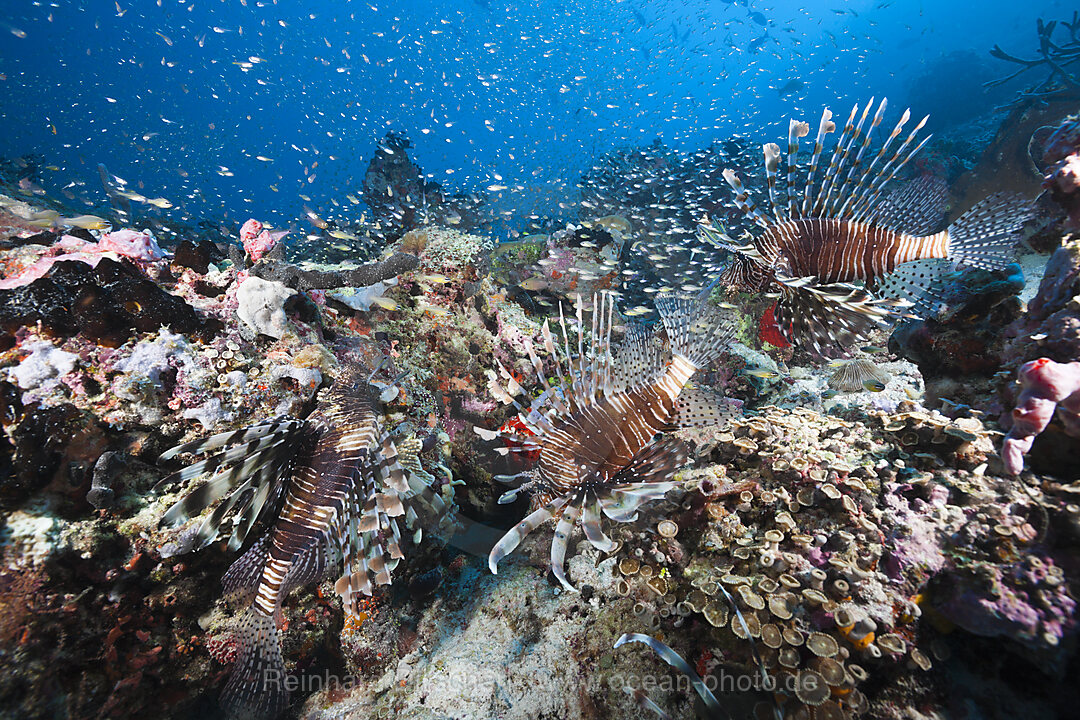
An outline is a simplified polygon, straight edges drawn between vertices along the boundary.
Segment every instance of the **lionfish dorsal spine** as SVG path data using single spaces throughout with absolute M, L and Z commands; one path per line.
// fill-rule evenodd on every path
M 780 154 L 780 147 L 775 143 L 765 143 L 763 147 L 764 161 L 769 199 L 773 214 L 778 222 L 783 222 L 786 218 L 781 205 L 777 198 L 776 185 Z
M 737 175 L 732 169 L 725 169 L 722 174 L 724 179 L 732 188 L 736 193 L 735 203 L 740 210 L 759 225 L 766 228 L 770 226 L 770 222 L 765 217 L 756 206 L 746 189 Z
M 910 118 L 910 109 L 905 109 L 903 114 L 874 157 L 860 177 L 854 188 L 843 195 L 843 203 L 837 214 L 838 217 L 844 217 L 849 208 L 853 209 L 865 194 L 867 190 L 873 187 L 875 180 L 885 176 L 898 155 L 896 153 L 883 167 L 875 178 L 874 169 L 878 163 L 886 154 L 892 143 Z M 875 118 L 875 127 L 880 121 L 880 110 L 879 116 Z M 871 139 L 868 134 L 867 140 Z
M 795 185 L 796 168 L 799 146 L 799 139 L 806 136 L 809 132 L 809 124 L 803 121 L 797 121 L 791 118 L 789 125 L 787 160 L 786 194 L 787 200 L 787 213 L 790 218 L 798 217 Z
M 901 146 L 880 173 L 876 182 L 863 193 L 862 201 L 857 204 L 855 214 L 859 219 L 874 207 L 883 189 L 912 158 L 920 152 L 933 136 L 933 134 L 928 135 L 897 164 L 896 161 L 911 143 L 917 134 L 929 119 L 929 114 L 919 122 Z M 890 171 L 889 165 L 893 165 Z
M 855 131 L 855 118 L 858 108 L 858 103 L 852 109 L 841 133 L 833 149 L 823 177 L 819 186 L 816 190 L 815 197 L 807 215 L 813 217 L 819 215 L 825 195 L 838 169 L 844 149 L 848 144 Z
M 845 127 L 846 142 L 841 141 L 834 150 L 833 159 L 835 163 L 831 162 L 825 181 L 819 195 L 820 204 L 815 206 L 815 215 L 821 217 L 829 217 L 830 202 L 834 194 L 838 189 L 837 185 L 849 160 L 852 156 L 852 149 L 862 136 L 862 130 L 874 102 L 874 97 L 864 107 L 858 121 L 850 134 Z
M 825 138 L 828 133 L 835 131 L 835 124 L 832 120 L 833 114 L 830 109 L 824 108 L 820 119 L 804 190 L 804 195 L 800 215 L 805 216 L 811 212 L 812 203 L 814 199 L 813 194 L 814 180 L 819 164 L 824 145 Z
M 887 98 L 883 98 L 877 109 L 869 127 L 863 135 L 863 140 L 855 157 L 826 214 L 830 217 L 843 218 L 843 207 L 850 198 L 853 191 L 850 187 L 858 174 L 857 185 L 862 183 L 869 176 L 872 164 L 860 173 L 863 167 L 863 158 L 873 139 L 873 132 L 880 124 L 887 105 Z M 909 112 L 900 120 L 899 127 L 905 122 Z M 859 127 L 867 115 L 865 111 Z M 866 111 L 871 107 L 868 103 Z M 838 208 L 838 203 L 843 206 Z

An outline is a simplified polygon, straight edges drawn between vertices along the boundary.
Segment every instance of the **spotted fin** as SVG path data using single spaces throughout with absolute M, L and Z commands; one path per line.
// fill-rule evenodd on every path
M 269 555 L 270 534 L 261 536 L 258 541 L 239 558 L 232 563 L 221 580 L 227 598 L 243 601 L 249 600 L 254 595 L 264 567 Z
M 703 428 L 724 424 L 740 414 L 738 406 L 721 395 L 710 390 L 696 386 L 694 387 L 684 387 L 678 398 L 672 425 L 678 429 Z
M 262 614 L 253 605 L 242 615 L 236 635 L 240 647 L 229 679 L 222 693 L 221 704 L 229 717 L 241 720 L 266 720 L 279 717 L 289 703 L 289 694 L 286 688 L 286 671 L 281 651 L 279 634 L 273 617 Z
M 948 186 L 944 180 L 934 175 L 926 175 L 906 183 L 901 187 L 878 201 L 866 218 L 865 222 L 917 236 L 924 236 L 932 234 L 941 228 L 948 201 Z
M 893 271 L 877 281 L 874 293 L 877 297 L 884 299 L 904 300 L 911 303 L 911 307 L 905 309 L 905 313 L 921 318 L 929 318 L 934 316 L 942 306 L 944 302 L 941 292 L 945 283 L 957 275 L 950 260 L 931 258 L 911 261 L 897 266 Z
M 734 334 L 734 327 L 729 317 L 703 299 L 694 299 L 665 295 L 657 298 L 656 307 L 669 340 L 672 354 L 682 356 L 697 368 L 702 368 L 721 355 L 729 345 Z
M 999 193 L 987 197 L 959 217 L 948 229 L 948 258 L 959 265 L 989 270 L 1001 270 L 1012 261 L 1019 230 L 1031 215 L 1031 202 L 1022 196 L 1005 193 Z
M 668 482 L 677 470 L 686 464 L 688 457 L 686 445 L 676 437 L 664 436 L 645 447 L 611 478 L 610 483 L 616 486 L 636 486 Z

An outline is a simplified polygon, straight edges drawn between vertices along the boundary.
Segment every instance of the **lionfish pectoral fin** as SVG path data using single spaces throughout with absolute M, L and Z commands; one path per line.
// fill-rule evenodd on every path
M 168 509 L 158 523 L 162 526 L 176 526 L 197 515 L 222 497 L 229 496 L 224 509 L 211 516 L 199 530 L 200 547 L 211 542 L 225 517 L 236 506 L 241 514 L 248 509 L 254 494 L 239 498 L 241 494 L 271 486 L 261 497 L 277 497 L 276 489 L 284 482 L 283 476 L 300 443 L 310 430 L 303 420 L 281 419 L 228 433 L 224 433 L 177 447 L 161 456 L 167 458 L 182 452 L 198 453 L 235 444 L 224 452 L 174 473 L 158 483 L 159 487 L 177 479 L 190 479 L 205 473 L 213 473 L 209 479 Z
M 565 556 L 568 543 L 574 527 L 581 513 L 581 499 L 580 495 L 570 501 L 563 510 L 559 518 L 552 541 L 550 551 L 550 567 L 555 577 L 565 589 L 571 592 L 579 592 L 565 577 Z
M 599 499 L 591 492 L 589 497 L 583 506 L 582 526 L 587 540 L 596 548 L 602 552 L 609 553 L 616 549 L 616 544 L 604 534 L 601 525 L 601 517 Z
M 848 284 L 817 284 L 815 278 L 790 278 L 777 275 L 782 291 L 775 310 L 775 317 L 781 332 L 789 342 L 809 345 L 820 355 L 825 347 L 845 347 L 866 339 L 874 328 L 887 327 L 895 316 L 895 301 L 876 299 L 864 289 Z
M 498 498 L 497 503 L 500 505 L 511 504 L 516 501 L 521 489 L 522 488 L 515 488 L 504 493 Z
M 286 682 L 286 670 L 282 656 L 278 631 L 273 617 L 262 614 L 253 605 L 242 615 L 237 633 L 239 649 L 231 674 L 222 693 L 221 704 L 230 717 L 272 719 L 280 715 L 288 705 L 289 697 Z
M 962 266 L 998 271 L 1008 265 L 1012 260 L 1019 230 L 1032 214 L 1031 201 L 1019 195 L 1000 193 L 985 198 L 959 217 L 948 229 L 948 258 Z
M 679 439 L 669 436 L 664 436 L 648 445 L 631 458 L 630 462 L 613 475 L 610 481 L 610 485 L 631 487 L 668 482 L 676 471 L 686 463 L 688 457 L 685 444 Z
M 176 446 L 162 453 L 158 459 L 159 463 L 169 460 L 178 455 L 187 453 L 196 454 L 202 454 L 226 446 L 249 442 L 278 432 L 282 427 L 299 421 L 282 417 L 249 426 L 238 430 L 219 433 L 208 437 L 195 440 Z
M 680 394 L 676 406 L 676 413 L 671 423 L 678 429 L 701 428 L 724 424 L 740 413 L 737 405 L 720 394 L 701 387 L 685 387 Z
M 503 535 L 490 551 L 488 560 L 489 568 L 493 574 L 497 574 L 497 566 L 499 561 L 511 553 L 526 536 L 546 521 L 553 517 L 555 512 L 569 500 L 569 496 L 560 496 L 530 514 Z
M 669 665 L 685 675 L 690 679 L 692 685 L 706 707 L 710 718 L 718 718 L 722 715 L 728 715 L 722 708 L 715 696 L 705 682 L 691 665 L 668 645 L 649 635 L 637 633 L 624 633 L 613 646 L 617 649 L 627 643 L 638 642 L 645 644 Z

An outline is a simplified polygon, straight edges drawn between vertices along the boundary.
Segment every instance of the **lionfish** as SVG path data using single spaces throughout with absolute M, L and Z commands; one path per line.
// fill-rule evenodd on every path
M 770 212 L 759 210 L 735 172 L 727 168 L 722 175 L 736 193 L 736 205 L 765 232 L 749 244 L 738 247 L 724 234 L 703 227 L 704 238 L 736 255 L 717 281 L 733 289 L 753 291 L 768 289 L 777 291 L 776 320 L 786 340 L 811 345 L 820 355 L 823 346 L 844 347 L 865 338 L 875 326 L 885 327 L 896 317 L 913 312 L 926 316 L 936 305 L 936 285 L 955 266 L 997 270 L 1010 263 L 1016 233 L 1029 216 L 1028 201 L 1015 195 L 993 195 L 976 204 L 945 230 L 933 232 L 944 208 L 942 183 L 914 182 L 900 192 L 884 193 L 890 182 L 932 136 L 914 142 L 930 116 L 921 119 L 894 151 L 889 151 L 912 115 L 907 109 L 876 153 L 869 153 L 873 130 L 880 125 L 887 103 L 883 98 L 864 133 L 863 129 L 875 100 L 871 98 L 859 116 L 857 104 L 853 106 L 819 185 L 815 181 L 827 135 L 836 129 L 830 109 L 823 110 L 802 192 L 796 190 L 796 165 L 800 138 L 809 135 L 809 124 L 790 119 L 785 181 L 777 179 L 782 152 L 775 142 L 763 146 Z
M 504 494 L 498 502 L 511 503 L 523 489 L 531 492 L 534 510 L 497 542 L 489 554 L 489 568 L 496 574 L 499 561 L 514 550 L 524 537 L 551 518 L 558 518 L 550 552 L 550 568 L 563 586 L 574 591 L 563 570 L 568 539 L 579 520 L 589 543 L 603 552 L 611 552 L 615 545 L 601 530 L 601 513 L 618 522 L 633 522 L 642 503 L 660 498 L 677 484 L 671 479 L 688 458 L 682 441 L 658 434 L 681 428 L 711 425 L 722 421 L 732 413 L 728 402 L 713 393 L 686 385 L 693 374 L 719 356 L 729 344 L 733 332 L 731 323 L 703 298 L 659 297 L 656 303 L 667 339 L 666 349 L 641 326 L 629 326 L 617 355 L 612 348 L 614 300 L 609 292 L 594 296 L 590 340 L 586 342 L 581 297 L 577 299 L 577 354 L 573 356 L 566 318 L 560 305 L 561 342 L 552 332 L 546 320 L 541 330 L 544 346 L 554 365 L 556 383 L 547 375 L 531 341 L 525 345 L 542 391 L 527 407 L 515 399 L 525 393 L 515 378 L 500 364 L 501 382 L 492 370 L 489 375 L 494 396 L 516 407 L 522 432 L 475 429 L 487 441 L 501 436 L 510 446 L 496 449 L 501 453 L 539 454 L 534 469 L 511 476 L 495 476 L 505 482 L 527 477 L 525 484 Z
M 379 391 L 355 369 L 339 377 L 306 419 L 281 417 L 181 445 L 160 455 L 163 462 L 184 453 L 217 453 L 168 476 L 158 486 L 208 475 L 209 479 L 169 509 L 160 520 L 163 525 L 179 525 L 220 499 L 220 504 L 201 523 L 191 540 L 197 550 L 211 544 L 221 533 L 227 519 L 232 523 L 228 548 L 238 550 L 257 521 L 270 527 L 227 571 L 222 581 L 227 596 L 238 596 L 249 605 L 239 621 L 237 658 L 222 694 L 222 706 L 234 717 L 273 718 L 289 703 L 277 626 L 282 601 L 291 591 L 325 577 L 341 558 L 343 573 L 334 586 L 348 614 L 357 616 L 359 595 L 372 595 L 372 585 L 390 585 L 392 571 L 404 556 L 401 547 L 402 523 L 418 544 L 422 535 L 415 506 L 426 512 L 443 513 L 448 506 L 432 488 L 435 478 L 420 465 L 420 454 L 436 445 L 436 435 L 420 440 L 413 436 L 397 443 L 382 429 L 377 411 Z

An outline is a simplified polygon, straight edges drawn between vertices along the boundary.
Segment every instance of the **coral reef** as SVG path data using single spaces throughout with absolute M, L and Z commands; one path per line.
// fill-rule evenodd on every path
M 1068 217 L 1066 230 L 1080 230 L 1080 116 L 1070 115 L 1064 119 L 1049 137 L 1042 160 L 1045 169 L 1044 185 L 1050 192 L 1052 199 L 1065 210 Z
M 1016 474 L 1023 465 L 1022 455 L 1027 454 L 1029 468 L 1067 478 L 1080 477 L 1080 466 L 1073 438 L 1068 435 L 1064 426 L 1052 420 L 1053 408 L 1044 404 L 1057 394 L 1041 380 L 1044 373 L 1048 379 L 1059 367 L 1068 367 L 1080 359 L 1080 240 L 1068 236 L 1049 259 L 1037 293 L 1028 304 L 1027 311 L 1008 326 L 1003 334 L 1005 341 L 997 388 L 1001 404 L 1001 424 L 1010 434 L 1003 451 L 1009 471 Z M 1012 431 L 1015 420 L 1020 420 L 1020 427 Z M 1012 412 L 1013 408 L 1021 408 L 1019 416 Z M 1043 412 L 1031 412 L 1041 405 Z
M 210 326 L 196 313 L 195 309 L 181 298 L 167 292 L 128 262 L 102 257 L 95 267 L 80 261 L 63 261 L 53 264 L 43 276 L 24 285 L 0 291 L 0 324 L 9 334 L 39 323 L 54 337 L 67 338 L 78 334 L 106 346 L 117 347 L 134 334 L 152 332 L 166 324 L 181 333 L 196 333 L 210 330 Z
M 219 595 L 220 578 L 237 555 L 219 543 L 187 552 L 207 513 L 178 530 L 158 525 L 190 483 L 153 491 L 167 471 L 155 463 L 164 449 L 282 415 L 310 418 L 332 383 L 351 367 L 370 368 L 381 419 L 401 462 L 459 508 L 460 534 L 451 525 L 403 524 L 414 542 L 385 585 L 344 613 L 332 578 L 315 580 L 283 599 L 278 628 L 285 671 L 295 683 L 293 717 L 647 718 L 642 693 L 674 717 L 691 718 L 693 688 L 646 649 L 613 646 L 625 632 L 658 637 L 705 680 L 738 681 L 716 693 L 723 707 L 793 717 L 891 718 L 954 713 L 1042 716 L 1075 703 L 1076 539 L 1080 537 L 1080 494 L 1040 474 L 1068 475 L 1054 452 L 1074 414 L 1049 422 L 1037 437 L 1032 420 L 1049 420 L 1051 397 L 1074 413 L 1075 388 L 1046 389 L 1043 375 L 1080 359 L 1077 241 L 1058 249 L 1025 313 L 1017 271 L 951 276 L 934 325 L 939 349 L 920 348 L 920 366 L 933 388 L 927 397 L 915 366 L 864 346 L 851 372 L 828 385 L 833 366 L 760 343 L 778 336 L 760 321 L 772 298 L 732 296 L 739 343 L 693 381 L 739 399 L 744 414 L 724 423 L 678 431 L 692 457 L 671 479 L 672 489 L 620 523 L 604 523 L 612 542 L 604 551 L 576 529 L 566 536 L 568 593 L 550 574 L 552 527 L 538 526 L 491 575 L 481 558 L 524 514 L 524 505 L 499 505 L 497 475 L 524 471 L 518 452 L 501 459 L 470 427 L 500 428 L 496 448 L 509 449 L 527 426 L 493 394 L 489 373 L 521 386 L 529 404 L 551 388 L 538 383 L 530 348 L 546 362 L 540 316 L 563 297 L 625 277 L 656 248 L 626 257 L 631 245 L 692 221 L 691 207 L 661 208 L 658 194 L 639 207 L 628 181 L 610 198 L 599 184 L 585 187 L 597 204 L 576 222 L 499 251 L 487 237 L 436 225 L 395 225 L 393 247 L 368 265 L 290 262 L 298 247 L 252 221 L 228 250 L 194 234 L 170 254 L 136 231 L 54 233 L 27 226 L 0 246 L 0 274 L 17 278 L 44 258 L 56 258 L 40 277 L 0 290 L 7 337 L 0 350 L 0 518 L 0 656 L 5 713 L 24 718 L 214 715 L 220 689 L 244 652 L 237 609 Z M 690 158 L 658 148 L 616 155 L 631 177 L 668 177 L 676 189 L 700 168 L 743 157 L 737 145 Z M 1032 438 L 1027 473 L 1007 478 L 995 453 L 997 426 L 979 411 L 1012 410 L 1018 403 L 1040 412 L 1021 416 L 1006 439 L 1005 471 L 1018 467 L 1012 449 Z M 948 384 L 973 386 L 981 401 L 964 407 Z M 622 308 L 633 318 L 637 300 L 631 287 Z M 417 459 L 417 437 L 431 438 L 422 462 Z M 1000 409 L 985 401 L 996 377 Z M 958 358 L 973 336 L 987 345 Z M 776 687 L 755 686 L 764 671 Z

